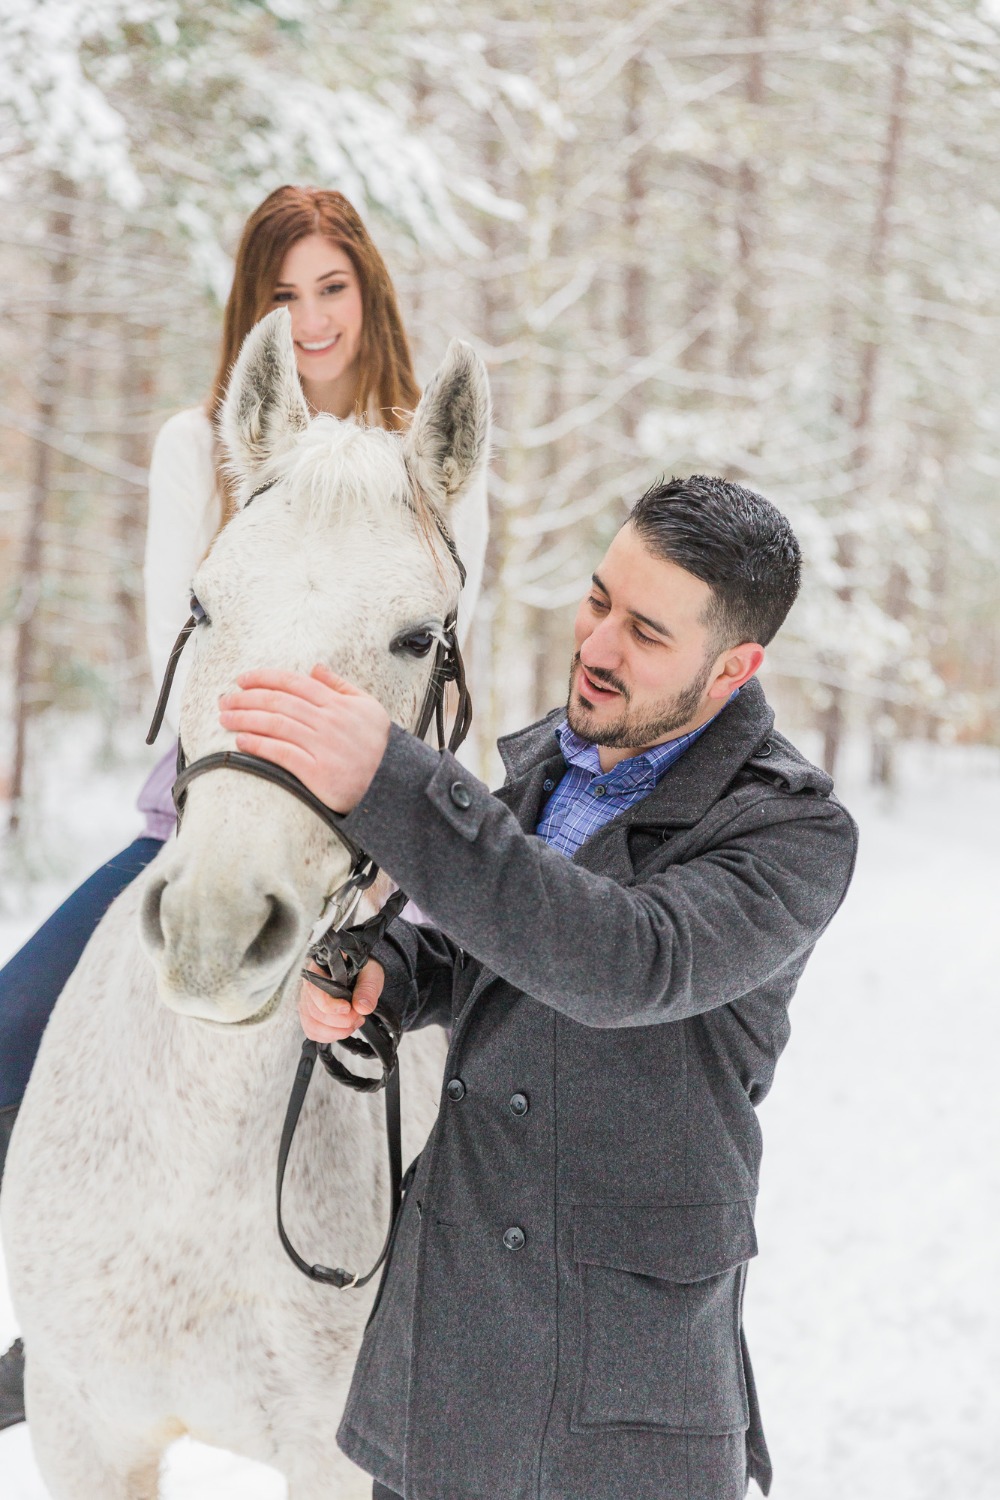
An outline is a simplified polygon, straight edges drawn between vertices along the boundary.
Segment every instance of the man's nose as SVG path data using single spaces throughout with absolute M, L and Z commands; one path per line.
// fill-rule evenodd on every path
M 581 661 L 586 668 L 595 668 L 613 672 L 617 670 L 621 661 L 620 641 L 618 628 L 607 619 L 597 623 L 594 628 L 582 642 L 579 649 Z

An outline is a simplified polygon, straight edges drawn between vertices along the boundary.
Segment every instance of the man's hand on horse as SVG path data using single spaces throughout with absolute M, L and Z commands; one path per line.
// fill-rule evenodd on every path
M 316 797 L 337 813 L 347 814 L 359 803 L 372 781 L 387 746 L 391 720 L 378 700 L 320 664 L 308 676 L 277 670 L 258 670 L 238 676 L 239 690 L 220 697 L 220 722 L 225 729 L 235 732 L 237 750 L 267 759 L 296 775 Z
M 370 959 L 360 971 L 354 989 L 352 1002 L 336 999 L 304 980 L 301 988 L 298 1007 L 301 1024 L 307 1037 L 319 1043 L 342 1041 L 362 1025 L 366 1017 L 376 1008 L 384 984 L 384 971 L 377 961 Z M 317 972 L 315 965 L 310 963 L 309 968 Z

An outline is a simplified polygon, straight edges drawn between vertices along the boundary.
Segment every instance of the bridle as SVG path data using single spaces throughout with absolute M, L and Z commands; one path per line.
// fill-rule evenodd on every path
M 310 1279 L 342 1289 L 365 1286 L 382 1266 L 391 1245 L 403 1193 L 398 1048 L 401 1033 L 392 1017 L 375 1011 L 368 1016 L 357 1033 L 337 1045 L 354 1054 L 378 1059 L 382 1076 L 353 1074 L 334 1054 L 331 1046 L 305 1039 L 290 1096 L 279 1146 L 276 1185 L 277 1228 L 282 1245 L 295 1265 Z M 390 1226 L 378 1258 L 365 1276 L 304 1261 L 288 1238 L 281 1215 L 282 1189 L 288 1156 L 317 1057 L 333 1079 L 361 1093 L 384 1091 L 390 1180 Z M 215 752 L 188 763 L 178 738 L 177 773 L 172 792 L 179 827 L 189 785 L 197 777 L 214 770 L 234 770 L 271 782 L 302 801 L 345 845 L 353 863 L 345 883 L 324 902 L 324 911 L 335 905 L 341 922 L 352 914 L 362 893 L 371 886 L 380 871 L 377 863 L 343 830 L 341 816 L 325 805 L 293 774 L 262 757 L 235 751 Z M 324 993 L 350 1001 L 357 978 L 385 931 L 409 900 L 398 888 L 371 919 L 350 927 L 329 926 L 307 953 L 319 970 L 303 969 L 300 973 Z M 437 643 L 431 677 L 413 734 L 423 740 L 434 720 L 439 750 L 456 751 L 468 734 L 473 711 L 457 636 L 457 616 L 449 615 Z M 180 656 L 189 637 L 207 615 L 193 595 L 190 616 L 181 630 L 169 656 L 146 741 L 150 746 L 159 734 Z M 454 723 L 446 743 L 444 702 L 447 683 L 455 681 L 459 695 Z M 465 585 L 466 573 L 453 539 L 435 512 L 431 514 Z M 274 479 L 252 492 L 243 509 L 279 482 Z

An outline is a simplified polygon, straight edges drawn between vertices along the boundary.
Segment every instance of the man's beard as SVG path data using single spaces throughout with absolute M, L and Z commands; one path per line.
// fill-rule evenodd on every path
M 710 677 L 713 663 L 707 660 L 701 673 L 685 688 L 671 697 L 647 708 L 641 716 L 633 716 L 629 711 L 630 695 L 625 685 L 610 672 L 587 669 L 588 674 L 598 685 L 605 685 L 621 693 L 626 707 L 618 717 L 603 725 L 598 725 L 593 718 L 593 711 L 574 693 L 574 683 L 581 659 L 577 651 L 571 666 L 567 712 L 569 727 L 582 740 L 614 749 L 643 749 L 673 736 L 693 718 L 701 706 L 704 692 Z

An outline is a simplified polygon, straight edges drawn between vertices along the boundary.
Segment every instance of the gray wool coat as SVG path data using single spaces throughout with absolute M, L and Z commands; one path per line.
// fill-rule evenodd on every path
M 752 680 L 646 797 L 589 838 L 571 861 L 532 834 L 542 803 L 564 769 L 554 731 L 560 712 L 500 743 L 509 779 L 494 795 L 455 761 L 396 729 L 368 794 L 343 824 L 441 928 L 396 925 L 376 954 L 387 970 L 383 1002 L 408 1026 L 436 1022 L 453 1027 L 439 1117 L 408 1188 L 383 1286 L 365 1337 L 337 1441 L 360 1466 L 411 1500 L 740 1500 L 751 1476 L 767 1491 L 771 1473 L 740 1316 L 748 1261 L 757 1253 L 753 1219 L 762 1142 L 756 1114 L 789 1033 L 787 1006 L 815 942 L 842 902 L 854 865 L 857 830 L 826 777 L 779 735 L 760 686 Z

